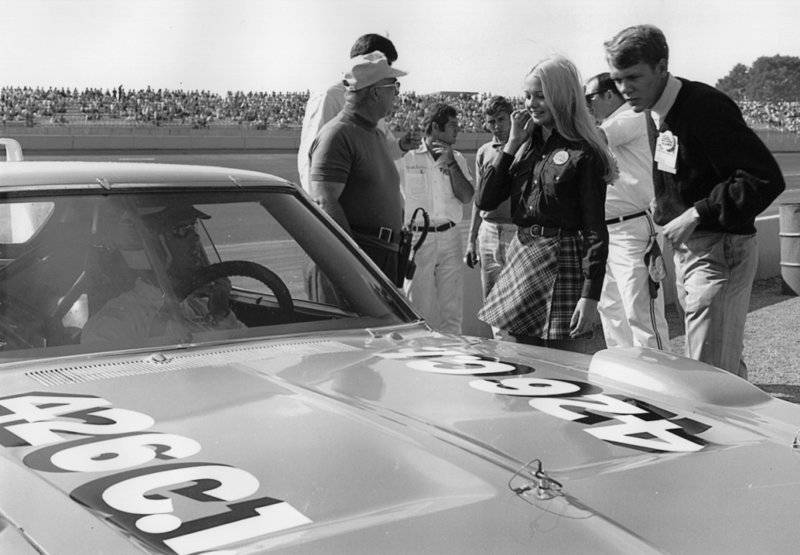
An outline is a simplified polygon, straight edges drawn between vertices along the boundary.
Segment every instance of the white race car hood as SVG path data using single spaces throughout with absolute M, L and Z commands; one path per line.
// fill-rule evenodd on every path
M 152 356 L 123 356 L 32 368 L 21 364 L 2 373 L 0 409 L 0 511 L 8 523 L 1 547 L 24 536 L 44 552 L 116 552 L 147 550 L 184 553 L 233 548 L 248 552 L 277 548 L 305 553 L 359 552 L 684 551 L 777 551 L 796 545 L 796 516 L 800 507 L 800 460 L 791 447 L 800 411 L 727 374 L 652 351 L 601 351 L 587 371 L 588 357 L 501 343 L 456 340 L 411 330 L 409 337 L 356 334 L 327 338 L 184 350 Z

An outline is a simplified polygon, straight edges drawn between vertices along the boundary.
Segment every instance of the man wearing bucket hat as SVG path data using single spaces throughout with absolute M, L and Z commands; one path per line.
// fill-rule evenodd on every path
M 391 67 L 384 53 L 376 51 L 350 59 L 350 69 L 344 74 L 345 106 L 339 114 L 322 128 L 311 146 L 310 195 L 361 247 L 388 277 L 399 285 L 397 272 L 400 232 L 402 226 L 403 204 L 396 167 L 387 149 L 383 133 L 377 129 L 377 121 L 391 113 L 400 85 L 397 79 L 407 73 Z
M 304 190 L 309 191 L 310 147 L 320 129 L 344 108 L 346 88 L 341 80 L 324 90 L 311 95 L 306 105 L 297 157 L 299 180 Z M 353 45 L 350 52 L 351 59 L 377 50 L 385 55 L 390 65 L 396 61 L 398 54 L 391 40 L 379 34 L 370 33 L 360 36 Z M 398 140 L 387 127 L 385 120 L 381 119 L 376 126 L 385 134 L 387 147 L 393 160 L 397 160 L 406 152 L 417 147 L 421 141 L 419 131 L 415 129 L 409 130 Z

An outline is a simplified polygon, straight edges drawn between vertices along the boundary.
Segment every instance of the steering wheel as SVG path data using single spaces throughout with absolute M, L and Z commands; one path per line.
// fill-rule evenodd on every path
M 226 261 L 209 265 L 198 270 L 192 279 L 186 281 L 176 288 L 177 301 L 182 301 L 198 288 L 208 283 L 224 277 L 233 276 L 241 276 L 253 278 L 267 286 L 275 295 L 281 316 L 289 317 L 295 311 L 291 295 L 288 288 L 278 275 L 262 265 L 248 261 Z

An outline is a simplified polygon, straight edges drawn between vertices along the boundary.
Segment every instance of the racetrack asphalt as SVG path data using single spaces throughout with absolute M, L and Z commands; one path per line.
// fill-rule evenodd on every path
M 773 395 L 791 402 L 800 403 L 800 297 L 783 288 L 781 277 L 754 282 L 744 337 L 744 357 L 748 365 L 749 381 Z M 117 160 L 212 165 L 232 167 L 266 172 L 297 182 L 296 152 L 202 152 L 140 152 L 132 153 L 77 151 L 68 153 L 26 152 L 27 160 Z M 800 153 L 777 153 L 776 157 L 787 181 L 787 190 L 766 213 L 776 213 L 779 202 L 800 202 Z M 666 308 L 670 332 L 670 351 L 682 355 L 685 341 L 681 309 L 673 304 Z M 601 339 L 593 343 L 593 350 L 604 346 Z M 468 162 L 473 164 L 474 154 L 465 152 Z M 466 227 L 466 222 L 461 222 L 460 227 Z

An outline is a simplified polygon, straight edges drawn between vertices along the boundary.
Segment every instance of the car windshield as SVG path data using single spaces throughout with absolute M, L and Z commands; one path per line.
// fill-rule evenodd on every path
M 292 188 L 197 189 L 159 192 L 145 187 L 101 194 L 51 193 L 46 195 L 6 197 L 0 201 L 0 361 L 103 351 L 394 325 L 416 319 L 396 291 L 359 257 L 356 251 L 333 232 L 331 226 Z

